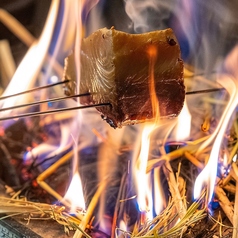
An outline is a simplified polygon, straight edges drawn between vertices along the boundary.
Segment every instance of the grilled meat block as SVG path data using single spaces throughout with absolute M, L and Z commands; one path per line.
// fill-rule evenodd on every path
M 114 28 L 109 29 L 103 28 L 95 32 L 86 38 L 82 40 L 81 50 L 80 54 L 81 60 L 81 73 L 79 89 L 80 93 L 84 93 L 88 92 L 92 93 L 90 97 L 84 97 L 79 99 L 82 104 L 93 104 L 109 102 L 112 106 L 106 106 L 98 107 L 97 109 L 105 120 L 114 128 L 132 124 L 144 122 L 153 119 L 153 115 L 150 95 L 154 93 L 149 89 L 150 82 L 150 78 L 153 77 L 155 88 L 155 92 L 159 103 L 158 107 L 161 118 L 176 117 L 180 112 L 183 106 L 185 97 L 185 89 L 183 77 L 183 62 L 180 57 L 180 48 L 172 29 L 168 29 L 160 31 L 156 31 L 140 34 L 130 34 L 115 30 Z M 65 78 L 76 78 L 70 67 L 72 58 L 66 60 L 67 67 L 66 68 Z M 153 56 L 153 63 L 151 59 Z

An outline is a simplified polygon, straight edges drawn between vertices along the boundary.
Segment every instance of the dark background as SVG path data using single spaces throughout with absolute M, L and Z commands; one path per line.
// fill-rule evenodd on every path
M 155 1 L 158 9 L 152 9 L 149 5 L 141 12 L 141 16 L 145 19 L 146 24 L 150 25 L 150 30 L 159 30 L 168 27 L 172 27 L 180 43 L 183 59 L 192 65 L 194 64 L 194 58 L 201 63 L 195 66 L 204 68 L 209 63 L 213 68 L 213 63 L 208 62 L 202 63 L 204 56 L 204 51 L 209 51 L 212 57 L 210 61 L 215 61 L 218 57 L 226 55 L 234 46 L 238 41 L 238 23 L 237 19 L 238 7 L 238 2 L 235 0 L 230 1 L 212 0 L 208 2 L 204 0 L 195 0 L 190 2 L 194 4 L 192 15 L 193 14 L 190 24 L 192 29 L 191 34 L 186 28 L 186 32 L 182 32 L 181 23 L 179 19 L 182 14 L 186 18 L 186 12 L 177 15 L 173 13 L 177 1 L 170 0 L 166 1 L 166 5 L 162 0 Z M 0 7 L 8 11 L 22 23 L 35 37 L 39 37 L 45 22 L 51 1 L 49 0 L 0 0 Z M 105 27 L 109 28 L 113 26 L 118 30 L 134 33 L 134 28 L 133 23 L 126 13 L 124 5 L 124 0 L 100 0 L 98 4 L 94 9 L 94 13 L 99 13 L 97 24 L 92 28 L 92 23 L 96 19 L 90 13 L 87 20 L 86 36 L 97 28 Z M 8 39 L 11 45 L 12 52 L 17 66 L 28 48 L 20 41 L 0 22 L 0 39 Z M 137 33 L 141 33 L 139 28 Z M 188 42 L 190 40 L 190 46 Z
M 42 1 L 40 0 L 0 0 L 0 7 L 6 10 L 18 20 L 37 38 L 38 38 L 41 32 L 44 25 L 45 21 L 51 1 L 47 0 Z M 0 22 L 0 40 L 4 39 L 8 39 L 10 43 L 13 55 L 17 65 L 18 65 L 28 48 L 26 45 L 25 45 L 10 31 Z

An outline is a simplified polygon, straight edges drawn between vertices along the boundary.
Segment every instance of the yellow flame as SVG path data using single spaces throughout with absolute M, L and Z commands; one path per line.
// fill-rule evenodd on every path
M 96 3 L 97 5 L 98 0 L 89 1 L 83 0 L 65 0 L 65 2 L 68 7 L 67 15 L 67 19 L 69 19 L 64 26 L 65 26 L 66 31 L 62 31 L 63 35 L 65 35 L 69 27 L 72 28 L 71 24 L 73 24 L 75 28 L 75 41 L 74 52 L 80 52 L 81 45 L 81 41 L 83 37 L 84 33 L 84 28 L 82 20 L 82 14 L 84 7 L 88 4 L 87 8 L 88 12 Z M 78 155 L 78 149 L 75 148 L 75 154 L 73 158 L 73 178 L 71 182 L 67 192 L 64 199 L 68 199 L 72 205 L 72 209 L 79 207 L 85 209 L 85 203 L 83 193 L 82 185 L 80 177 L 78 170 L 78 164 L 79 160 Z M 75 55 L 76 75 L 77 75 L 76 84 L 79 85 L 80 77 L 80 54 L 76 53 Z M 84 148 L 85 141 L 80 144 L 78 148 Z M 79 93 L 79 87 L 76 87 L 77 93 Z M 77 138 L 75 138 L 75 146 L 77 143 Z M 72 31 L 69 32 L 74 35 Z M 79 101 L 76 102 L 79 104 Z M 70 40 L 68 43 L 70 44 Z
M 75 212 L 78 208 L 83 209 L 85 209 L 85 203 L 84 198 L 82 194 L 82 185 L 80 176 L 78 172 L 79 171 L 75 172 L 72 179 L 69 187 L 66 194 L 65 193 L 64 199 L 65 199 L 70 202 L 71 206 L 71 212 Z
M 236 153 L 232 159 L 232 161 L 236 163 L 237 159 L 237 155 Z
M 161 169 L 159 168 L 155 168 L 154 171 L 153 181 L 154 183 L 154 210 L 156 215 L 160 214 L 163 208 L 163 205 L 164 197 L 161 192 L 162 191 L 162 187 L 160 173 L 161 175 Z
M 150 136 L 151 132 L 155 129 L 155 124 L 146 124 L 143 130 L 141 138 L 141 148 L 139 156 L 136 163 L 135 174 L 135 175 L 137 190 L 138 197 L 137 198 L 140 211 L 148 213 L 147 214 L 147 218 L 152 219 L 153 218 L 152 211 L 153 206 L 152 197 L 151 179 L 150 174 L 146 174 L 146 169 L 147 165 L 148 155 L 150 144 Z
M 119 229 L 116 229 L 115 232 L 115 237 L 125 237 L 124 234 L 125 236 L 125 231 L 126 233 L 128 229 L 126 224 L 125 221 L 121 220 L 120 219 L 119 225 Z
M 81 17 L 82 10 L 87 1 L 79 0 L 53 0 L 49 12 L 44 28 L 40 37 L 30 48 L 17 69 L 8 87 L 5 91 L 3 96 L 18 93 L 34 87 L 37 79 L 39 78 L 39 85 L 46 85 L 46 80 L 52 76 L 52 68 L 54 65 L 54 70 L 58 73 L 57 77 L 61 78 L 64 70 L 60 64 L 73 48 L 75 45 L 77 52 L 79 52 L 82 35 L 82 26 Z M 33 152 L 39 152 L 41 157 L 46 151 L 48 155 L 57 154 L 71 146 L 73 142 L 72 137 L 75 141 L 74 147 L 76 151 L 74 158 L 74 173 L 73 178 L 66 196 L 72 203 L 76 207 L 84 208 L 85 207 L 81 183 L 77 165 L 78 157 L 76 153 L 78 153 L 77 146 L 77 140 L 79 132 L 79 124 L 78 112 L 74 112 L 70 113 L 69 118 L 75 119 L 70 122 L 66 122 L 61 119 L 60 126 L 61 137 L 58 145 L 54 147 L 47 145 L 47 143 L 41 145 Z M 9 98 L 0 105 L 4 108 L 25 103 L 28 99 L 27 95 Z M 53 42 L 54 30 L 57 30 L 57 40 Z M 49 55 L 49 49 L 50 45 L 54 45 L 51 55 Z M 43 77 L 40 73 L 43 64 L 45 69 Z M 4 111 L 1 115 L 10 113 L 12 111 Z M 60 21 L 60 28 L 56 29 L 57 26 Z M 70 101 L 71 106 L 76 102 Z M 43 95 L 41 94 L 42 97 L 48 97 L 48 95 Z M 44 64 L 46 59 L 48 64 Z M 17 114 L 16 109 L 13 113 Z M 51 78 L 56 80 L 56 77 Z M 92 5 L 93 1 L 89 3 Z
M 182 110 L 177 119 L 176 132 L 176 141 L 179 141 L 187 139 L 190 135 L 191 125 L 191 114 L 190 114 L 186 100 L 185 100 L 183 109 Z

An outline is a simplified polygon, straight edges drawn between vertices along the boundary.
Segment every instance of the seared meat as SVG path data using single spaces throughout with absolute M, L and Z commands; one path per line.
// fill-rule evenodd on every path
M 183 106 L 185 95 L 185 90 L 183 78 L 183 63 L 180 57 L 180 48 L 176 38 L 173 33 L 172 29 L 168 29 L 160 31 L 155 31 L 142 34 L 130 34 L 118 31 L 112 28 L 110 29 L 103 28 L 95 32 L 88 37 L 82 40 L 81 53 L 81 66 L 80 93 L 84 93 L 89 92 L 93 94 L 89 97 L 79 99 L 82 104 L 93 104 L 110 102 L 111 106 L 106 106 L 98 107 L 97 109 L 105 120 L 114 128 L 147 121 L 153 119 L 150 94 L 152 93 L 149 88 L 150 77 L 154 78 L 156 95 L 159 103 L 159 107 L 160 117 L 174 117 L 179 114 Z M 153 65 L 151 69 L 151 48 L 155 52 Z M 73 78 L 72 74 L 67 68 L 66 73 L 66 78 Z

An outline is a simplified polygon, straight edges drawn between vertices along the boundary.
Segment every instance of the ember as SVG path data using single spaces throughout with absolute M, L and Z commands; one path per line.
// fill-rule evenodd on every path
M 237 17 L 238 6 L 236 2 L 204 1 L 183 0 L 178 2 L 171 1 L 135 0 L 102 1 L 53 0 L 48 11 L 48 6 L 43 8 L 48 15 L 40 36 L 30 33 L 26 18 L 34 16 L 23 13 L 18 22 L 10 13 L 18 17 L 7 2 L 0 3 L 0 18 L 0 55 L 0 81 L 3 93 L 0 99 L 0 194 L 0 211 L 4 218 L 9 215 L 15 217 L 13 222 L 20 222 L 21 218 L 41 223 L 41 219 L 54 220 L 58 223 L 54 231 L 52 225 L 44 223 L 45 229 L 55 233 L 58 237 L 65 232 L 72 237 L 231 237 L 238 237 L 238 169 L 237 165 L 238 131 L 237 121 L 238 87 L 237 61 L 238 57 L 237 36 Z M 111 95 L 115 96 L 113 87 L 109 88 L 108 101 L 96 101 L 85 107 L 79 103 L 99 95 L 93 95 L 96 91 L 81 91 L 88 82 L 89 78 L 81 78 L 85 73 L 85 67 L 82 63 L 87 54 L 80 54 L 82 48 L 86 49 L 81 40 L 95 32 L 117 32 L 110 27 L 131 35 L 152 32 L 172 28 L 176 37 L 165 37 L 166 50 L 180 46 L 182 59 L 185 66 L 179 77 L 183 75 L 186 89 L 184 107 L 177 118 L 160 118 L 161 112 L 167 114 L 170 107 L 163 107 L 163 101 L 157 94 L 156 82 L 157 73 L 164 61 L 161 57 L 167 53 L 153 45 L 144 49 L 146 66 L 136 64 L 144 57 L 136 55 L 133 70 L 145 67 L 146 80 L 144 84 L 151 103 L 149 108 L 151 121 L 135 125 L 128 125 L 116 130 L 103 122 L 94 107 L 98 107 L 98 111 L 111 110 Z M 22 60 L 18 59 L 12 38 L 15 34 L 29 49 Z M 73 74 L 64 73 L 64 59 L 71 54 L 73 58 Z M 164 66 L 169 69 L 161 73 L 168 80 L 176 80 L 170 73 L 175 69 L 166 61 Z M 123 73 L 131 62 L 124 60 Z M 90 78 L 90 89 L 94 87 L 95 79 Z M 136 100 L 140 97 L 141 91 L 136 89 Z M 97 63 L 91 60 L 93 65 L 92 70 L 96 70 Z M 35 3 L 23 5 L 32 9 Z M 171 88 L 174 98 L 180 100 Z M 34 228 L 35 225 L 30 228 L 36 233 L 40 232 Z M 132 108 L 142 111 L 133 103 Z M 99 54 L 98 58 L 100 63 L 103 55 Z M 128 96 L 125 105 L 131 103 Z M 117 66 L 118 74 L 123 71 Z M 15 60 L 19 65 L 15 70 Z M 132 89 L 129 83 L 126 88 Z M 170 96 L 163 92 L 163 96 Z

